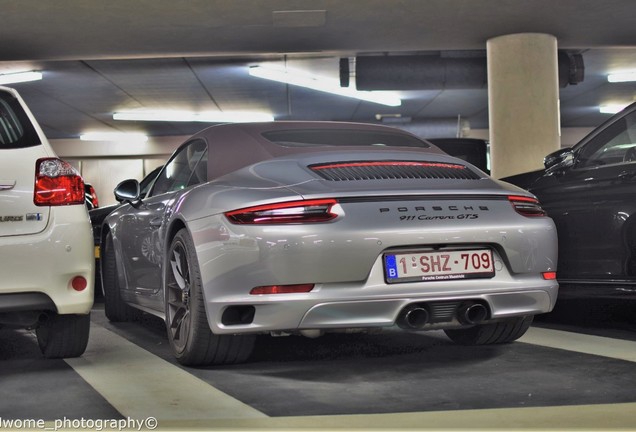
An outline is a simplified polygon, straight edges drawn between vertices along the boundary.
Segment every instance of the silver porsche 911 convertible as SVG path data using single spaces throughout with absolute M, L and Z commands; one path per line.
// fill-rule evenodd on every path
M 125 180 L 114 191 L 124 204 L 107 217 L 101 229 L 102 269 L 106 316 L 112 321 L 131 320 L 139 310 L 165 318 L 169 342 L 178 361 L 188 366 L 242 362 L 249 357 L 257 334 L 319 336 L 327 332 L 362 331 L 394 326 L 409 330 L 443 329 L 450 339 L 460 344 L 490 344 L 511 342 L 526 333 L 534 315 L 551 311 L 557 298 L 557 238 L 554 225 L 532 195 L 513 186 L 493 180 L 473 166 L 449 156 L 431 144 L 401 130 L 377 125 L 327 122 L 276 122 L 211 126 L 197 134 L 177 149 L 142 199 L 136 180 Z

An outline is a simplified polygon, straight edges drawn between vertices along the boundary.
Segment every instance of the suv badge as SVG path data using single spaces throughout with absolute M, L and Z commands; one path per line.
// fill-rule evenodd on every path
M 19 222 L 23 221 L 24 217 L 20 215 L 21 216 L 0 216 L 0 223 L 5 222 Z

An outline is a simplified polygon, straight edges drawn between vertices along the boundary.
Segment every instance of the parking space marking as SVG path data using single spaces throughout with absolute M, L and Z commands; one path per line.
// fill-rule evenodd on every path
M 517 341 L 520 342 L 582 353 L 589 354 L 634 362 L 636 362 L 636 342 L 564 331 L 533 327 L 531 327 L 525 335 Z
M 136 419 L 142 419 L 152 416 L 160 421 L 198 419 L 251 419 L 268 417 L 261 412 L 216 389 L 207 383 L 108 330 L 93 323 L 88 348 L 83 357 L 65 360 L 70 366 L 124 416 Z
M 381 414 L 275 417 L 264 419 L 251 419 L 207 421 L 192 420 L 184 422 L 167 422 L 160 424 L 162 429 L 173 430 L 217 430 L 228 431 L 244 430 L 253 431 L 260 430 L 291 431 L 363 431 L 370 430 L 378 432 L 403 430 L 414 431 L 539 431 L 574 430 L 605 431 L 614 430 L 633 431 L 636 426 L 635 403 L 620 404 L 579 405 L 544 407 L 534 407 L 424 412 L 408 412 Z

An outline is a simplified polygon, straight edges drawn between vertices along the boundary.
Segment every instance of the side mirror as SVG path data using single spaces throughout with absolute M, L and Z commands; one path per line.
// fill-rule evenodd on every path
M 134 179 L 126 180 L 119 183 L 114 190 L 115 197 L 119 202 L 123 202 L 128 201 L 132 203 L 134 201 L 138 201 L 140 198 L 140 185 L 138 181 Z
M 563 169 L 573 165 L 574 163 L 574 154 L 571 148 L 564 148 L 551 153 L 547 155 L 544 159 L 544 165 L 546 170 L 550 170 Z

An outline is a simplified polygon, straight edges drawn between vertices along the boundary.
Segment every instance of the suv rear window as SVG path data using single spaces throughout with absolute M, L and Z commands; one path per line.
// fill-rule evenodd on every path
M 11 94 L 0 90 L 0 150 L 5 149 L 12 149 L 36 146 L 41 144 L 40 140 L 28 117 L 17 99 Z
M 285 147 L 342 146 L 378 146 L 431 148 L 426 142 L 409 135 L 403 134 L 379 131 L 341 129 L 299 129 L 297 130 L 286 130 L 270 131 L 262 133 L 263 137 L 272 142 Z

